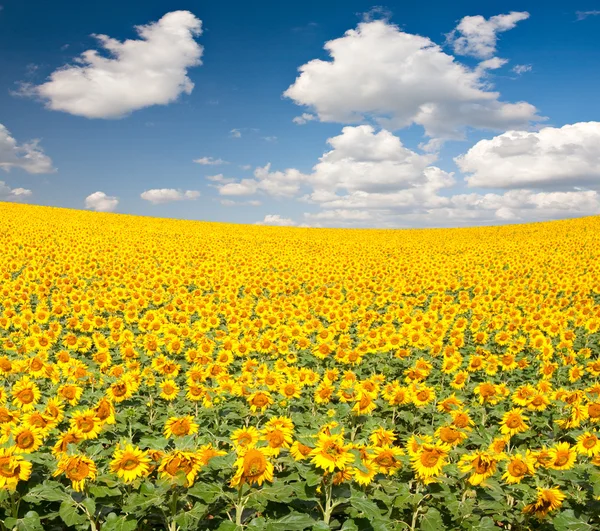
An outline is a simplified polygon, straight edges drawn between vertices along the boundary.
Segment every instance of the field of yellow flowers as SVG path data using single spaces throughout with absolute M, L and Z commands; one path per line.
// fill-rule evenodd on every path
M 170 220 L 0 203 L 0 520 L 2 529 L 132 531 L 136 529 L 285 531 L 304 530 L 598 530 L 600 524 L 600 217 L 516 226 L 434 230 L 346 230 L 260 227 Z

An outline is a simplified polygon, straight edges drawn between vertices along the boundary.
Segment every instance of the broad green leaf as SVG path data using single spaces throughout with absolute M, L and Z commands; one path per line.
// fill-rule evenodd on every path
M 89 486 L 89 493 L 95 498 L 101 498 L 117 496 L 121 495 L 120 489 L 116 488 L 112 488 L 100 486 Z
M 221 486 L 217 483 L 211 483 L 197 482 L 186 492 L 191 496 L 199 498 L 207 504 L 212 503 L 220 497 L 223 493 Z
M 480 520 L 478 525 L 477 526 L 477 531 L 498 531 L 498 527 L 496 526 L 494 520 L 489 517 L 485 517 Z
M 379 508 L 375 502 L 366 498 L 361 498 L 353 496 L 349 500 L 351 505 L 356 511 L 358 516 L 362 516 L 369 519 L 376 519 L 381 518 L 381 512 Z
M 439 531 L 445 529 L 445 526 L 443 522 L 440 514 L 438 510 L 434 508 L 430 507 L 421 519 L 420 526 L 420 531 Z
M 590 531 L 596 528 L 575 516 L 574 511 L 570 509 L 562 512 L 553 518 L 552 522 L 556 531 Z
M 296 513 L 291 513 L 277 520 L 268 521 L 266 526 L 265 531 L 302 531 L 308 527 L 312 527 L 315 523 L 315 520 L 306 514 Z
M 27 494 L 23 498 L 25 502 L 36 504 L 40 503 L 42 501 L 61 501 L 70 500 L 71 498 L 60 483 L 52 481 L 47 481 L 42 484 L 36 486 L 29 490 Z
M 197 502 L 191 510 L 182 511 L 174 520 L 177 525 L 183 530 L 201 529 L 200 522 L 205 518 L 207 506 L 201 503 Z
M 102 525 L 102 531 L 134 531 L 137 527 L 137 521 L 134 519 L 129 518 L 129 519 L 125 516 L 118 516 L 114 513 L 110 513 L 106 518 L 105 522 Z
M 73 501 L 66 500 L 61 503 L 59 514 L 61 518 L 67 526 L 74 526 L 82 524 L 87 520 L 86 516 L 80 513 L 77 508 Z
M 34 511 L 30 511 L 25 514 L 23 518 L 19 519 L 13 518 L 5 518 L 4 523 L 5 527 L 9 529 L 15 529 L 18 531 L 45 531 L 40 521 L 39 515 Z

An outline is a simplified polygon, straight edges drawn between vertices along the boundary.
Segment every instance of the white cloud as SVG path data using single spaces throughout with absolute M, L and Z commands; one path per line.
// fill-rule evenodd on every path
M 248 164 L 246 165 L 241 165 L 240 168 L 244 170 L 248 170 L 252 168 L 252 166 Z
M 242 136 L 240 130 L 235 128 L 231 130 L 229 136 L 233 138 L 239 138 Z
M 119 201 L 117 197 L 111 196 L 107 196 L 104 192 L 98 191 L 93 193 L 86 197 L 85 202 L 85 207 L 100 212 L 113 212 L 117 208 Z
M 297 224 L 290 218 L 285 218 L 277 215 L 270 214 L 265 216 L 263 220 L 256 224 L 263 225 L 288 226 L 293 226 Z
M 355 221 L 359 220 L 363 221 L 372 219 L 372 214 L 368 211 L 336 209 L 335 209 L 333 210 L 327 210 L 316 213 L 304 213 L 304 217 L 310 220 L 329 221 Z
M 300 185 L 305 178 L 302 173 L 295 169 L 271 172 L 270 163 L 263 167 L 256 168 L 254 172 L 254 179 L 242 179 L 242 181 L 225 184 L 219 188 L 220 195 L 231 196 L 239 196 L 252 195 L 260 191 L 275 197 L 292 197 L 298 193 Z
M 175 189 L 152 189 L 143 192 L 140 196 L 141 198 L 154 204 L 162 204 L 170 202 L 188 200 L 195 200 L 201 195 L 199 191 L 195 191 L 191 190 L 183 191 Z
M 5 201 L 9 202 L 18 201 L 26 198 L 32 195 L 32 191 L 27 189 L 21 188 L 17 188 L 11 189 L 4 181 L 0 181 L 0 201 Z
M 300 75 L 283 94 L 298 104 L 307 106 L 314 110 L 320 121 L 351 123 L 373 118 L 386 128 L 397 129 L 416 124 L 423 125 L 428 136 L 444 138 L 461 138 L 465 127 L 501 130 L 512 128 L 527 128 L 531 122 L 540 119 L 534 106 L 526 102 L 508 103 L 499 100 L 499 92 L 490 91 L 485 69 L 470 69 L 458 62 L 428 38 L 403 32 L 396 26 L 381 20 L 360 23 L 356 29 L 347 31 L 343 37 L 327 42 L 325 48 L 331 56 L 331 61 L 313 60 L 300 67 Z
M 577 21 L 580 21 L 585 19 L 591 16 L 596 16 L 600 15 L 600 10 L 591 10 L 589 11 L 576 11 Z
M 7 172 L 14 168 L 19 168 L 31 174 L 43 174 L 56 172 L 51 160 L 39 146 L 39 140 L 32 140 L 23 144 L 19 145 L 15 139 L 4 125 L 0 124 L 0 168 Z
M 521 65 L 515 65 L 512 69 L 513 72 L 519 75 L 521 75 L 524 73 L 532 71 L 532 65 L 528 64 L 525 64 Z
M 221 184 L 225 184 L 230 183 L 235 181 L 236 180 L 231 178 L 227 178 L 222 174 L 216 174 L 218 175 L 207 176 L 206 179 L 212 182 L 218 183 Z
M 492 57 L 496 50 L 497 34 L 514 28 L 518 22 L 529 18 L 529 13 L 525 12 L 513 12 L 506 14 L 493 16 L 486 20 L 483 16 L 467 16 L 461 19 L 454 31 L 448 35 L 448 40 L 453 44 L 454 52 L 461 55 L 468 55 L 484 59 Z
M 303 125 L 310 121 L 316 120 L 317 118 L 314 114 L 308 113 L 303 113 L 302 115 L 294 117 L 292 121 L 296 124 L 299 125 Z
M 196 159 L 192 161 L 201 165 L 220 165 L 229 164 L 228 162 L 222 159 L 218 158 L 216 159 L 212 157 L 205 157 L 207 156 Z
M 509 188 L 532 187 L 539 188 L 558 187 L 589 186 L 600 187 L 600 122 L 583 122 L 564 126 L 560 128 L 546 127 L 537 132 L 515 131 L 508 131 L 489 140 L 480 140 L 465 154 L 454 159 L 462 172 L 469 174 L 466 179 L 469 186 L 488 188 Z
M 266 136 L 261 138 L 264 140 L 268 142 L 276 142 L 277 140 L 277 136 Z
M 187 75 L 188 68 L 201 64 L 203 48 L 193 38 L 201 34 L 201 21 L 188 11 L 175 11 L 166 14 L 159 21 L 135 27 L 140 39 L 129 39 L 122 42 L 105 35 L 93 35 L 110 56 L 105 58 L 96 50 L 87 50 L 74 60 L 75 64 L 67 65 L 54 71 L 46 82 L 37 86 L 25 85 L 22 92 L 26 95 L 35 95 L 45 100 L 47 108 L 89 118 L 118 118 L 139 109 L 154 105 L 164 105 L 175 101 L 181 93 L 191 94 L 194 85 Z

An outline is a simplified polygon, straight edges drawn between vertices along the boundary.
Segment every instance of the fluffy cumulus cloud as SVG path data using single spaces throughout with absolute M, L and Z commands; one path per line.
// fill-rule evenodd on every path
M 219 165 L 228 164 L 228 162 L 220 158 L 206 157 L 207 156 L 192 160 L 194 162 L 201 165 Z
M 482 16 L 467 16 L 461 19 L 454 31 L 448 35 L 448 40 L 453 44 L 454 52 L 461 55 L 468 55 L 483 59 L 491 58 L 496 51 L 497 35 L 502 32 L 510 30 L 514 28 L 518 22 L 529 18 L 529 13 L 525 12 L 513 12 L 506 14 L 497 15 L 486 19 Z
M 297 194 L 304 179 L 303 173 L 295 169 L 290 169 L 283 171 L 276 171 L 272 172 L 270 163 L 263 167 L 255 168 L 253 179 L 245 179 L 235 182 L 231 182 L 218 186 L 220 195 L 229 196 L 246 196 L 255 194 L 259 192 L 265 193 L 274 197 L 292 197 Z
M 85 207 L 100 212 L 113 212 L 117 208 L 119 201 L 117 197 L 106 195 L 104 192 L 98 191 L 93 193 L 86 197 L 85 202 Z
M 491 139 L 479 141 L 464 154 L 455 159 L 458 166 L 467 175 L 466 180 L 470 186 L 488 188 L 509 188 L 526 187 L 541 188 L 572 187 L 579 186 L 600 188 L 600 122 L 585 122 L 566 125 L 560 128 L 546 127 L 537 132 L 515 131 L 508 131 Z
M 464 127 L 471 127 L 496 130 L 525 129 L 533 122 L 540 119 L 534 106 L 526 102 L 502 102 L 499 93 L 491 90 L 486 75 L 486 69 L 499 66 L 498 60 L 487 64 L 487 68 L 471 69 L 457 61 L 428 38 L 401 31 L 398 27 L 383 20 L 360 23 L 356 29 L 347 31 L 343 37 L 327 42 L 325 48 L 331 57 L 330 61 L 314 59 L 300 67 L 300 74 L 295 81 L 283 94 L 297 103 L 312 109 L 320 121 L 351 123 L 373 118 L 388 129 L 397 129 L 416 124 L 423 126 L 427 135 L 442 138 L 462 138 Z
M 163 105 L 174 102 L 181 93 L 191 94 L 194 85 L 187 75 L 189 68 L 200 64 L 203 48 L 195 41 L 195 37 L 201 34 L 201 21 L 188 11 L 175 11 L 166 14 L 156 22 L 136 27 L 139 38 L 120 41 L 105 35 L 94 35 L 108 56 L 101 55 L 97 50 L 87 50 L 74 60 L 74 64 L 67 65 L 54 71 L 46 82 L 38 86 L 25 85 L 22 90 L 23 94 L 36 96 L 44 100 L 48 108 L 90 118 L 118 118 L 139 109 L 154 105 Z
M 53 166 L 52 161 L 44 152 L 39 145 L 39 140 L 33 140 L 19 145 L 4 125 L 0 124 L 0 168 L 7 172 L 14 168 L 19 168 L 31 174 L 43 174 L 56 172 L 56 170 Z
M 263 220 L 256 224 L 264 225 L 287 226 L 293 226 L 297 224 L 290 218 L 285 218 L 278 214 L 270 214 L 265 216 Z
M 24 200 L 28 197 L 32 195 L 32 191 L 27 189 L 21 188 L 10 188 L 4 181 L 0 181 L 0 201 L 14 202 Z
M 190 190 L 184 191 L 173 189 L 152 189 L 143 192 L 140 196 L 143 199 L 153 204 L 162 204 L 172 202 L 188 200 L 195 200 L 202 194 L 198 191 Z

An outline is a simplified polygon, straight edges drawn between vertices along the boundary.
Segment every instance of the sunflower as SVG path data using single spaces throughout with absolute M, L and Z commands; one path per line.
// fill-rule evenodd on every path
M 541 519 L 547 515 L 550 511 L 553 511 L 561 507 L 563 501 L 566 497 L 565 494 L 560 491 L 558 487 L 550 488 L 537 488 L 537 500 L 534 502 L 525 506 L 523 510 L 524 513 L 533 515 Z
M 266 449 L 251 448 L 243 450 L 234 464 L 237 468 L 236 473 L 230 483 L 230 487 L 240 486 L 247 482 L 250 486 L 255 483 L 260 486 L 265 481 L 273 482 L 273 472 L 274 468 L 269 459 L 269 453 Z
M 433 387 L 426 387 L 412 389 L 411 396 L 412 400 L 415 406 L 419 407 L 423 407 L 435 399 L 435 392 Z
M 96 416 L 101 421 L 106 424 L 116 424 L 115 413 L 115 408 L 112 402 L 108 398 L 104 397 L 99 400 L 99 401 L 94 409 Z
M 198 432 L 199 426 L 194 420 L 193 416 L 188 415 L 181 417 L 171 417 L 166 421 L 164 429 L 164 434 L 166 438 L 187 436 Z
M 576 449 L 579 454 L 594 457 L 600 453 L 600 440 L 597 435 L 588 431 L 581 435 L 577 437 Z
M 186 477 L 184 487 L 190 487 L 194 482 L 197 474 L 203 465 L 199 455 L 193 452 L 174 450 L 167 454 L 163 455 L 161 461 L 158 471 L 162 478 L 173 480 L 180 474 Z
M 268 443 L 268 447 L 273 450 L 274 455 L 278 455 L 281 448 L 289 448 L 293 442 L 292 431 L 288 428 L 273 426 L 267 426 L 262 432 L 262 439 Z
M 450 414 L 452 417 L 452 425 L 456 428 L 461 429 L 467 431 L 471 431 L 471 426 L 474 426 L 474 422 L 471 418 L 469 414 L 469 409 L 459 410 L 451 411 Z
M 355 403 L 352 410 L 355 415 L 365 415 L 369 414 L 376 409 L 376 405 L 374 400 L 370 393 L 361 390 L 355 398 Z
M 159 396 L 165 400 L 170 401 L 175 400 L 178 394 L 180 389 L 174 380 L 170 379 L 164 379 L 159 385 L 160 391 L 161 391 Z
M 500 430 L 502 434 L 512 436 L 525 431 L 530 427 L 524 422 L 529 419 L 522 414 L 522 408 L 515 408 L 503 414 L 503 417 Z
M 458 466 L 461 471 L 465 473 L 472 472 L 472 473 L 468 480 L 471 485 L 479 485 L 484 481 L 495 473 L 499 460 L 503 458 L 503 456 L 483 451 L 477 451 L 472 453 L 463 455 L 460 460 Z
M 394 474 L 402 465 L 401 461 L 397 458 L 403 454 L 403 452 L 400 448 L 391 446 L 384 446 L 379 448 L 374 449 L 374 454 L 370 460 L 371 463 L 378 472 L 388 475 Z
M 208 465 L 209 461 L 214 457 L 223 456 L 227 454 L 227 452 L 213 448 L 213 445 L 209 443 L 201 446 L 196 453 L 202 465 L 204 466 Z
M 129 382 L 121 379 L 117 381 L 110 385 L 106 391 L 106 394 L 110 401 L 118 403 L 125 401 L 133 396 L 133 391 L 132 387 Z
M 428 482 L 440 474 L 445 464 L 450 448 L 447 444 L 439 443 L 433 444 L 429 443 L 425 443 L 420 445 L 419 449 L 411 457 L 411 465 L 418 478 L 426 482 Z
M 82 491 L 86 480 L 92 480 L 96 479 L 97 473 L 97 469 L 94 461 L 87 457 L 82 455 L 74 455 L 68 456 L 64 455 L 58 463 L 57 468 L 53 475 L 55 477 L 63 473 L 70 481 L 71 479 L 73 489 L 78 492 Z
M 19 422 L 20 414 L 19 410 L 11 410 L 5 407 L 0 407 L 0 426 L 7 424 L 15 425 Z
M 299 461 L 303 460 L 309 457 L 313 449 L 313 448 L 303 444 L 296 440 L 292 445 L 290 449 L 290 453 L 294 459 L 294 460 Z
M 67 401 L 71 406 L 75 406 L 80 400 L 84 389 L 79 386 L 72 384 L 65 384 L 58 388 L 57 395 L 61 398 Z
M 13 397 L 13 404 L 24 411 L 31 411 L 39 401 L 41 397 L 41 393 L 38 387 L 34 382 L 30 380 L 28 376 L 24 376 L 13 385 L 11 393 Z
M 467 438 L 467 434 L 454 427 L 450 425 L 451 426 L 441 426 L 436 430 L 435 435 L 442 442 L 451 446 L 456 446 L 460 444 Z
M 12 435 L 14 442 L 13 449 L 15 453 L 31 453 L 37 450 L 43 444 L 43 432 L 37 428 L 24 426 L 20 426 L 12 431 Z
M 292 381 L 288 381 L 288 382 L 281 385 L 279 389 L 279 393 L 287 399 L 297 398 L 301 398 L 301 389 L 297 382 Z
M 502 477 L 508 484 L 520 483 L 523 478 L 529 475 L 531 476 L 535 474 L 534 464 L 535 460 L 529 449 L 525 455 L 519 454 L 510 457 L 506 466 L 506 471 Z
M 110 464 L 111 471 L 115 473 L 127 483 L 133 482 L 137 478 L 145 476 L 150 472 L 150 468 L 149 464 L 151 460 L 147 451 L 142 451 L 137 447 L 127 444 L 124 449 L 118 446 L 114 454 L 113 459 Z
M 70 427 L 77 432 L 79 436 L 86 440 L 97 438 L 102 428 L 102 421 L 96 416 L 96 412 L 92 409 L 86 409 L 88 410 L 74 412 L 70 421 Z
M 352 470 L 353 478 L 359 485 L 363 486 L 367 486 L 372 482 L 376 475 L 378 470 L 376 465 L 370 460 L 366 459 L 361 462 L 362 467 L 353 467 Z
M 568 442 L 562 442 L 549 449 L 549 461 L 547 468 L 558 470 L 566 470 L 570 469 L 574 466 L 577 456 L 577 451 L 575 447 L 571 447 Z
M 0 448 L 0 490 L 7 490 L 14 491 L 19 481 L 27 481 L 31 474 L 32 464 L 19 455 L 15 455 L 13 449 Z
M 311 462 L 316 466 L 328 472 L 333 472 L 336 468 L 341 470 L 354 461 L 354 455 L 350 453 L 351 445 L 345 443 L 342 434 L 331 435 L 326 433 L 320 433 L 315 447 L 310 454 L 312 458 Z
M 231 439 L 235 448 L 237 449 L 254 447 L 260 439 L 260 432 L 256 428 L 252 427 L 245 428 L 240 428 L 234 431 L 231 435 Z
M 56 456 L 67 453 L 69 444 L 77 445 L 80 442 L 84 440 L 78 433 L 75 429 L 71 429 L 59 435 L 57 441 L 54 446 L 52 450 L 52 454 Z
M 258 391 L 253 393 L 247 397 L 247 401 L 250 406 L 251 411 L 254 412 L 260 411 L 261 413 L 265 411 L 269 406 L 273 404 L 273 400 L 270 393 L 267 391 Z
M 392 445 L 397 438 L 393 430 L 387 430 L 381 426 L 371 434 L 369 438 L 372 444 L 377 447 L 387 446 Z
M 64 418 L 64 408 L 61 403 L 60 399 L 55 397 L 49 399 L 44 410 L 44 416 L 51 418 L 57 424 L 61 422 Z

